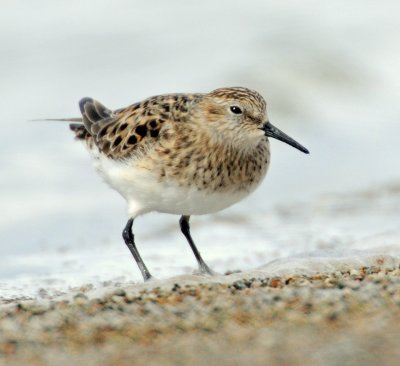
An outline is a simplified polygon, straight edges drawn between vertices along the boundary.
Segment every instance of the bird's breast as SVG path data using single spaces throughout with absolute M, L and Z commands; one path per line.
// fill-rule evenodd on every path
M 230 206 L 246 197 L 259 185 L 266 174 L 269 162 L 269 152 L 267 144 L 261 144 L 250 154 L 241 153 L 235 150 L 221 151 L 212 151 L 208 154 L 201 153 L 195 149 L 168 151 L 155 150 L 148 155 L 139 159 L 135 158 L 120 162 L 103 157 L 99 162 L 99 171 L 107 183 L 122 194 L 128 202 L 130 214 L 135 215 L 151 211 L 188 215 L 195 214 L 205 214 L 219 211 Z
M 211 146 L 205 149 L 199 148 L 199 144 L 194 146 L 190 145 L 180 149 L 162 149 L 158 150 L 153 165 L 152 170 L 158 172 L 160 180 L 175 181 L 181 186 L 193 187 L 200 191 L 215 192 L 239 192 L 243 191 L 250 192 L 261 183 L 268 169 L 270 157 L 268 141 L 264 140 L 251 149 L 242 149 L 232 146 Z

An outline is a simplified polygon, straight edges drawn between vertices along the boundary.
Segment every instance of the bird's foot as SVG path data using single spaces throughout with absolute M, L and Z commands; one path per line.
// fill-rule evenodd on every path
M 149 277 L 148 275 L 145 279 L 144 277 L 144 281 L 145 283 L 150 282 L 158 279 L 153 276 L 151 274 Z
M 219 274 L 211 269 L 204 263 L 203 264 L 199 264 L 199 268 L 192 273 L 196 275 L 211 276 L 215 276 Z

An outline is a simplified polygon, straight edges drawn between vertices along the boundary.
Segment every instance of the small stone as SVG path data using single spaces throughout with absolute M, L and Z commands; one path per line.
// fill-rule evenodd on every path
M 380 272 L 380 268 L 376 266 L 372 266 L 368 268 L 367 267 L 367 272 L 368 274 L 372 274 Z
M 83 305 L 88 303 L 88 298 L 85 294 L 81 293 L 79 293 L 75 295 L 73 299 L 75 304 L 78 305 Z
M 283 287 L 283 283 L 281 278 L 277 277 L 273 278 L 271 278 L 268 284 L 270 287 L 275 288 L 281 288 Z
M 238 270 L 228 270 L 224 272 L 225 277 L 226 276 L 236 273 L 240 273 L 242 271 Z
M 400 276 L 400 269 L 395 269 L 392 273 L 393 276 Z
M 247 287 L 244 281 L 243 280 L 240 280 L 236 281 L 232 284 L 234 288 L 238 290 L 242 290 L 246 288 Z
M 115 290 L 114 289 L 113 295 L 118 296 L 126 296 L 126 291 L 124 289 L 120 288 L 119 288 Z
M 308 279 L 304 278 L 298 278 L 298 279 L 295 283 L 295 285 L 299 287 L 308 286 L 310 285 L 310 281 Z
M 329 278 L 325 279 L 324 284 L 328 287 L 335 287 L 338 281 L 337 278 L 331 277 L 327 277 Z
M 125 302 L 124 299 L 124 297 L 120 295 L 114 295 L 112 296 L 111 297 L 111 301 L 117 304 L 121 304 Z
M 372 275 L 371 276 L 372 281 L 376 283 L 380 283 L 386 278 L 386 274 L 383 272 L 378 272 L 380 273 L 375 273 Z
M 360 271 L 359 271 L 355 269 L 351 269 L 350 272 L 350 276 L 353 277 L 357 277 L 361 275 Z
M 337 320 L 339 316 L 339 312 L 337 311 L 333 311 L 329 312 L 327 316 L 328 320 L 332 321 L 336 321 Z
M 358 290 L 361 286 L 360 282 L 356 280 L 349 280 L 351 281 L 347 281 L 346 284 L 347 287 L 353 290 Z
M 342 289 L 343 289 L 347 286 L 347 282 L 342 280 L 338 280 L 336 284 L 337 288 Z
M 28 302 L 30 303 L 21 303 L 17 305 L 18 309 L 25 310 L 23 311 L 29 312 L 34 315 L 40 315 L 44 313 L 48 310 L 48 306 L 46 306 L 46 305 L 33 302 Z
M 93 289 L 94 288 L 93 284 L 86 284 L 82 286 L 79 289 L 80 292 L 87 292 Z
M 140 300 L 140 297 L 135 294 L 132 292 L 128 292 L 125 294 L 125 298 L 128 303 L 130 303 L 136 300 Z

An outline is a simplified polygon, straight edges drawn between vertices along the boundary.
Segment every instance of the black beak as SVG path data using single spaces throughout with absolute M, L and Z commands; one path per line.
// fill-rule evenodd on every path
M 262 128 L 265 133 L 265 136 L 271 137 L 277 139 L 286 143 L 303 152 L 304 153 L 309 154 L 308 150 L 293 139 L 281 131 L 277 128 L 273 126 L 270 122 L 266 122 Z

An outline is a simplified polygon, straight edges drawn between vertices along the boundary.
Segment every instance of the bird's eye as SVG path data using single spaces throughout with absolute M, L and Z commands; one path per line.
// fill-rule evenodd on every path
M 230 109 L 231 112 L 235 114 L 242 114 L 242 109 L 240 107 L 236 106 L 231 106 Z

